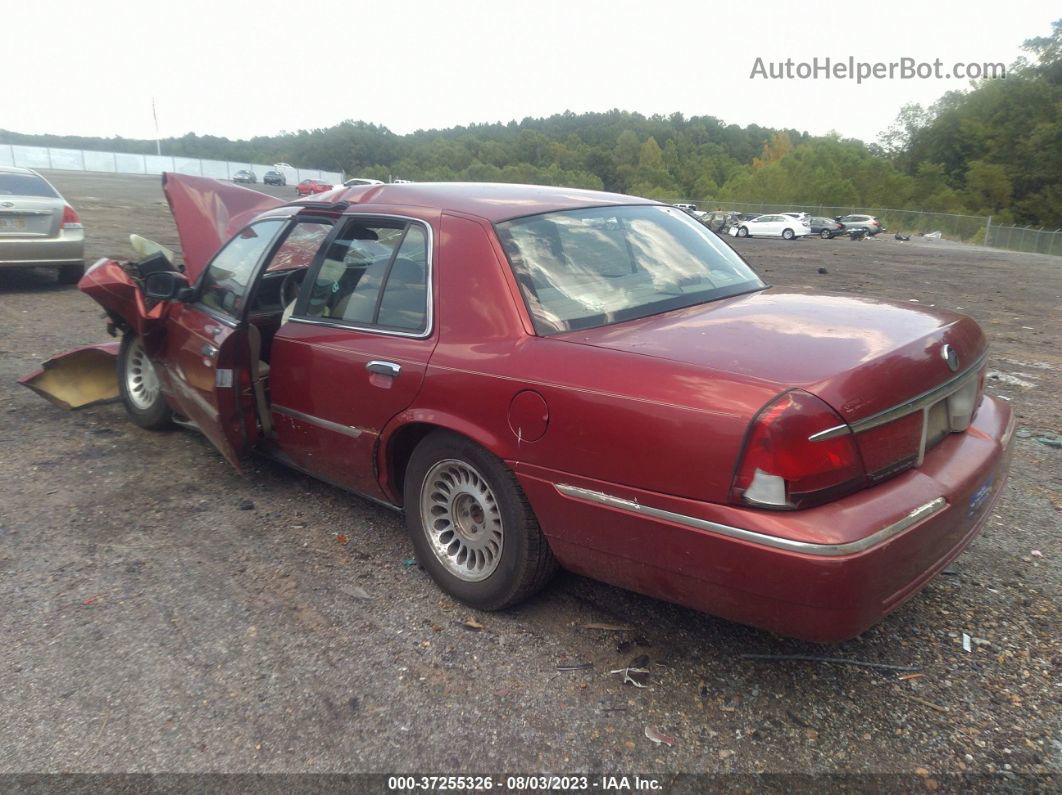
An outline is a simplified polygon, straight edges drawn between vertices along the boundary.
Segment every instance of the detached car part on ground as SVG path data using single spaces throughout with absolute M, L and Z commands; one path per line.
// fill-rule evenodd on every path
M 46 267 L 56 269 L 60 284 L 75 284 L 84 273 L 84 232 L 80 218 L 74 209 L 47 180 L 35 171 L 18 167 L 0 166 L 0 268 L 17 267 Z
M 902 604 L 958 555 L 983 526 L 1004 485 L 1013 427 L 1010 407 L 982 394 L 987 343 L 976 322 L 960 314 L 852 297 L 768 289 L 733 250 L 684 211 L 629 196 L 543 187 L 478 184 L 379 185 L 350 188 L 287 204 L 251 190 L 202 178 L 166 174 L 163 186 L 178 225 L 185 258 L 183 274 L 162 251 L 135 264 L 101 259 L 85 274 L 80 288 L 104 307 L 121 338 L 117 385 L 131 418 L 141 426 L 196 425 L 235 466 L 249 449 L 384 504 L 403 509 L 419 561 L 446 592 L 477 609 L 498 609 L 517 603 L 542 587 L 558 564 L 575 572 L 778 633 L 824 642 L 853 637 Z M 77 378 L 90 385 L 83 397 L 99 399 L 101 385 L 82 349 L 26 379 L 45 395 L 49 378 L 67 389 L 61 404 L 78 405 Z M 80 373 L 62 377 L 67 358 Z

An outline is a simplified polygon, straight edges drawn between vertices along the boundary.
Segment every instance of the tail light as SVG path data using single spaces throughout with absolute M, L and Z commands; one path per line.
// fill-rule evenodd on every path
M 83 227 L 78 214 L 70 205 L 65 205 L 64 207 L 61 225 L 63 229 L 82 229 Z
M 865 470 L 854 438 L 843 419 L 825 402 L 806 392 L 793 390 L 778 397 L 761 410 L 753 421 L 732 486 L 731 500 L 761 507 L 784 509 L 804 508 L 834 499 L 863 487 L 866 483 Z M 829 430 L 840 431 L 836 435 L 814 438 Z

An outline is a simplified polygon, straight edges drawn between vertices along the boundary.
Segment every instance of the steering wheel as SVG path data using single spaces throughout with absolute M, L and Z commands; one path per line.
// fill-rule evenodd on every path
M 301 285 L 306 275 L 307 268 L 298 268 L 288 273 L 285 277 L 281 285 L 280 293 L 282 306 L 286 307 L 296 300 Z

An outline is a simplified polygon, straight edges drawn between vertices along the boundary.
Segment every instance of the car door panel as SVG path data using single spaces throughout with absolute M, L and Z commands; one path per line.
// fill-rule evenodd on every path
M 412 404 L 423 383 L 424 375 L 435 341 L 304 322 L 295 319 L 281 327 L 274 340 L 272 368 L 272 406 L 277 444 L 281 453 L 295 465 L 322 478 L 370 496 L 385 498 L 374 465 L 377 440 L 387 422 Z M 390 364 L 398 367 L 397 375 L 386 374 Z
M 177 304 L 172 308 L 162 352 L 167 391 L 181 414 L 193 422 L 232 465 L 239 469 L 239 458 L 248 440 L 244 419 L 251 406 L 244 401 L 242 394 L 245 380 L 239 377 L 244 365 L 245 333 L 215 317 L 197 306 Z

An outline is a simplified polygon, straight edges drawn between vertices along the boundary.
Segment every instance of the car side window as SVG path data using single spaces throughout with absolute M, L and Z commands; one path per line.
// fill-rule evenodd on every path
M 332 320 L 339 323 L 407 332 L 418 332 L 426 329 L 427 306 L 428 237 L 423 224 L 392 219 L 354 218 L 347 221 L 328 247 L 302 304 L 297 307 L 296 315 L 313 319 Z
M 241 315 L 250 287 L 250 281 L 258 264 L 282 227 L 287 223 L 287 219 L 268 219 L 246 227 L 226 244 L 213 259 L 204 274 L 200 285 L 199 300 L 205 306 L 237 319 Z

